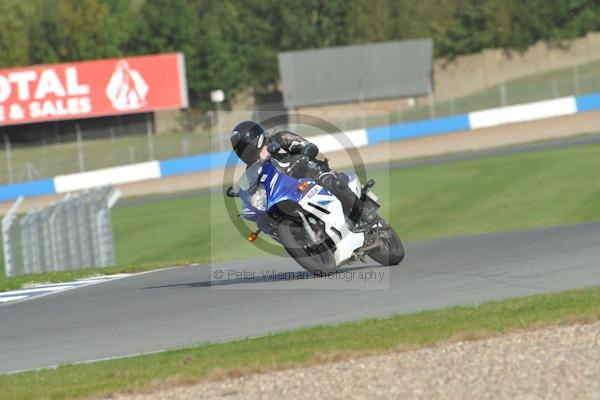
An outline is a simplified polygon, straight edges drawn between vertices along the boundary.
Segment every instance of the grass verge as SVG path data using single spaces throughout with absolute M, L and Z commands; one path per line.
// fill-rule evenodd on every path
M 382 201 L 382 211 L 404 240 L 411 240 L 463 235 L 600 221 L 600 144 L 583 146 L 428 165 L 390 171 L 370 175 L 378 181 L 375 191 Z M 113 223 L 119 268 L 36 275 L 14 278 L 5 278 L 0 274 L 0 290 L 15 288 L 26 282 L 63 281 L 96 273 L 132 272 L 182 264 L 173 260 L 223 260 L 266 255 L 261 250 L 250 244 L 233 226 L 226 213 L 222 196 L 199 196 L 117 207 L 113 211 Z M 0 253 L 0 265 L 4 264 Z
M 11 375 L 0 375 L 0 387 L 5 398 L 34 399 L 69 399 L 87 396 L 103 396 L 126 391 L 143 391 L 172 385 L 193 383 L 208 379 L 217 379 L 250 373 L 330 361 L 379 352 L 408 350 L 461 340 L 479 339 L 503 333 L 562 323 L 587 322 L 600 320 L 600 287 L 483 303 L 479 306 L 458 307 L 379 319 L 372 319 L 338 325 L 320 326 L 280 333 L 262 337 L 215 344 L 207 344 L 192 348 L 134 357 L 86 364 L 61 366 L 55 369 L 25 372 Z

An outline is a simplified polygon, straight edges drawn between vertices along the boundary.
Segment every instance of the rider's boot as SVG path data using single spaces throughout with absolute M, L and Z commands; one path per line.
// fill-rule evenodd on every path
M 324 187 L 331 188 L 342 204 L 345 213 L 351 221 L 360 226 L 365 228 L 371 226 L 377 219 L 377 205 L 368 198 L 364 201 L 357 197 L 355 193 L 351 191 L 348 185 L 348 176 L 342 173 L 337 174 L 330 172 L 320 176 L 320 182 Z
M 376 201 L 376 198 L 373 200 L 369 194 L 369 190 L 375 185 L 375 180 L 369 180 L 361 190 L 361 197 L 358 206 L 353 210 L 353 214 L 355 214 L 354 220 L 359 228 L 367 228 L 372 226 L 379 220 L 377 212 L 379 206 Z
M 321 174 L 319 178 L 319 183 L 324 187 L 331 191 L 339 199 L 342 204 L 342 207 L 346 216 L 350 215 L 356 206 L 356 201 L 360 202 L 356 195 L 351 191 L 348 185 L 348 177 L 344 174 L 336 174 L 331 171 L 326 173 Z

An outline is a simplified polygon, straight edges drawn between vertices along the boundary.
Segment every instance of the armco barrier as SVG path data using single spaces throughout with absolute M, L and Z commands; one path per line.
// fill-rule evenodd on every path
M 166 177 L 190 173 L 201 172 L 213 169 L 217 169 L 235 165 L 236 158 L 229 161 L 230 151 L 225 151 L 216 153 L 204 154 L 186 157 L 159 161 L 160 171 L 160 177 Z M 362 129 L 333 135 L 321 135 L 310 138 L 319 148 L 322 152 L 329 152 L 343 149 L 349 146 L 360 147 L 367 145 L 367 135 L 366 130 Z
M 502 125 L 512 123 L 532 121 L 542 119 L 577 114 L 577 108 L 574 96 L 550 100 L 491 109 L 469 113 L 469 121 L 470 129 L 478 129 Z
M 600 93 L 596 93 L 594 94 L 579 96 L 575 97 L 576 103 L 577 112 L 584 112 L 589 111 L 600 110 Z
M 224 152 L 204 154 L 174 159 L 164 160 L 159 162 L 160 170 L 160 176 L 165 177 L 190 173 L 206 171 L 212 169 L 222 168 L 226 166 L 231 151 L 224 151 Z
M 31 197 L 47 195 L 56 193 L 54 179 L 45 179 L 43 180 L 37 180 L 33 181 L 0 186 L 0 202 L 14 200 L 20 196 Z
M 467 114 L 447 117 L 431 119 L 380 127 L 368 128 L 367 133 L 368 145 L 377 144 L 382 142 L 399 140 L 418 137 L 469 130 L 469 118 Z
M 323 152 L 331 152 L 352 146 L 361 147 L 391 141 L 471 130 L 519 122 L 523 122 L 568 115 L 589 111 L 600 110 L 600 93 L 549 100 L 478 111 L 466 114 L 350 131 L 334 135 L 322 135 L 311 138 Z M 216 169 L 225 167 L 229 159 L 230 151 L 173 159 L 141 163 L 80 173 L 58 176 L 54 178 L 0 186 L 0 202 L 13 200 L 20 196 L 31 197 L 79 190 L 108 185 L 113 185 Z
M 320 151 L 324 153 L 342 150 L 346 148 L 354 147 L 356 148 L 366 146 L 368 142 L 367 130 L 363 129 L 348 131 L 346 132 L 328 135 L 320 135 L 311 137 L 311 141 L 319 147 Z
M 122 166 L 102 169 L 79 173 L 58 176 L 54 178 L 55 187 L 57 193 L 61 193 L 89 189 L 101 186 L 115 185 L 140 181 L 150 179 L 161 178 L 160 170 L 158 161 L 149 161 L 151 162 L 138 163 Z

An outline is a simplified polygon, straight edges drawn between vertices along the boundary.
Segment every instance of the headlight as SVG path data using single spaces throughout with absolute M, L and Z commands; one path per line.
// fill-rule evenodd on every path
M 251 205 L 255 208 L 262 211 L 266 210 L 266 202 L 267 204 L 266 192 L 263 186 L 259 186 L 255 192 L 251 197 L 250 199 L 251 201 Z

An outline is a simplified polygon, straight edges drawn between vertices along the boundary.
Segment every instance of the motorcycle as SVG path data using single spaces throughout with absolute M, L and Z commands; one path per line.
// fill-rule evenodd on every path
M 343 265 L 358 261 L 365 261 L 366 255 L 380 264 L 387 266 L 400 264 L 404 257 L 404 247 L 399 237 L 391 226 L 379 215 L 373 226 L 363 227 L 353 222 L 345 216 L 340 200 L 328 190 L 320 185 L 313 178 L 302 178 L 298 179 L 286 174 L 269 159 L 255 161 L 240 178 L 235 188 L 230 187 L 226 194 L 230 197 L 239 197 L 243 201 L 241 214 L 245 219 L 256 223 L 258 230 L 250 234 L 248 241 L 254 241 L 260 232 L 264 232 L 284 247 L 289 255 L 302 267 L 313 274 L 334 272 Z M 371 202 L 379 209 L 378 198 L 370 189 L 376 184 L 372 179 L 362 187 L 357 174 L 349 173 L 348 178 L 348 186 L 363 201 Z

